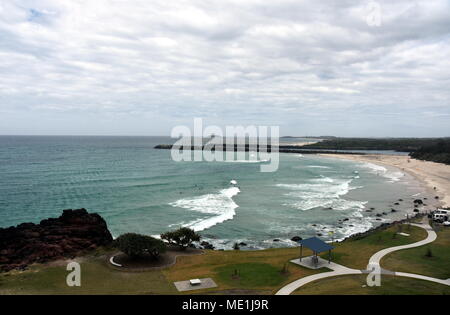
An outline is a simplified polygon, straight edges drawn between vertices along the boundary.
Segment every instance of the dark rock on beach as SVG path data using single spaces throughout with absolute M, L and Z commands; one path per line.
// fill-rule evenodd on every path
M 302 238 L 298 236 L 295 236 L 291 238 L 291 241 L 297 242 L 301 240 L 302 240 Z
M 199 244 L 201 245 L 203 249 L 208 249 L 213 250 L 214 248 L 214 246 L 208 242 L 207 241 L 203 241 Z
M 18 226 L 0 229 L 0 271 L 8 271 L 14 269 L 23 269 L 28 265 L 34 263 L 41 263 L 66 258 L 72 258 L 83 251 L 94 249 L 99 246 L 107 245 L 112 242 L 112 237 L 107 227 L 105 220 L 99 215 L 95 213 L 88 213 L 85 208 L 76 210 L 64 210 L 62 215 L 58 218 L 51 218 L 41 221 L 40 224 L 28 223 L 23 223 Z

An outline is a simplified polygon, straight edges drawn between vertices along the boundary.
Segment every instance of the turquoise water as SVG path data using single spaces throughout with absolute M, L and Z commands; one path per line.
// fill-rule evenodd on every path
M 380 223 L 404 217 L 406 211 L 411 212 L 410 204 L 395 206 L 397 212 L 388 214 L 377 220 L 376 213 L 388 212 L 398 199 L 411 200 L 425 192 L 412 177 L 399 171 L 368 164 L 309 155 L 281 154 L 279 170 L 273 173 L 260 173 L 260 163 L 228 162 L 172 162 L 169 150 L 155 150 L 153 145 L 172 142 L 171 138 L 163 137 L 25 137 L 1 136 L 0 144 L 0 226 L 5 227 L 25 222 L 38 222 L 45 218 L 59 216 L 63 209 L 85 207 L 88 211 L 101 213 L 115 237 L 127 231 L 155 235 L 183 225 L 192 227 L 219 248 L 230 248 L 235 241 L 248 243 L 247 248 L 292 246 L 291 237 L 297 235 L 304 237 L 320 234 L 329 239 L 331 230 L 335 239 L 368 229 Z M 237 180 L 237 187 L 230 186 L 230 180 Z M 377 208 L 372 212 L 365 212 L 371 207 Z

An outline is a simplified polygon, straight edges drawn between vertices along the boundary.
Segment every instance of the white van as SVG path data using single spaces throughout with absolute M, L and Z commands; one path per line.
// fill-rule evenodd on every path
M 447 210 L 439 209 L 435 211 L 433 215 L 433 220 L 439 222 L 441 222 L 448 221 L 450 216 L 450 210 Z

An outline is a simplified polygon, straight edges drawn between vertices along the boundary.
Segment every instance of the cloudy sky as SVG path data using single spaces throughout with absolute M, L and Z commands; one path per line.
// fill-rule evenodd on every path
M 230 125 L 279 125 L 281 135 L 397 136 L 450 136 L 450 0 L 367 1 L 241 0 L 176 1 L 110 0 L 0 0 L 0 134 L 92 134 L 115 135 L 168 135 L 173 126 L 192 123 L 194 117 L 202 117 L 205 124 Z

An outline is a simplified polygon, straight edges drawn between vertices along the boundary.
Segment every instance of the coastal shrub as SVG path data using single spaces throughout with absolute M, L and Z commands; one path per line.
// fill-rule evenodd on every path
M 161 234 L 161 239 L 163 239 L 169 242 L 169 244 L 173 244 L 177 245 L 183 250 L 192 245 L 193 242 L 199 242 L 201 238 L 201 236 L 191 229 L 186 227 L 183 227 L 177 230 L 171 231 Z
M 240 250 L 240 247 L 238 243 L 236 243 L 238 242 L 234 243 L 233 248 L 235 250 Z
M 127 255 L 133 258 L 146 256 L 148 255 L 154 258 L 158 258 L 158 256 L 166 251 L 166 246 L 163 241 L 154 238 L 149 236 L 132 233 L 127 233 L 119 236 L 114 242 L 114 246 Z
M 440 163 L 450 164 L 450 138 L 440 139 L 436 142 L 431 142 L 433 143 L 426 144 L 421 147 L 416 151 L 411 153 L 410 156 L 415 159 L 432 161 Z

